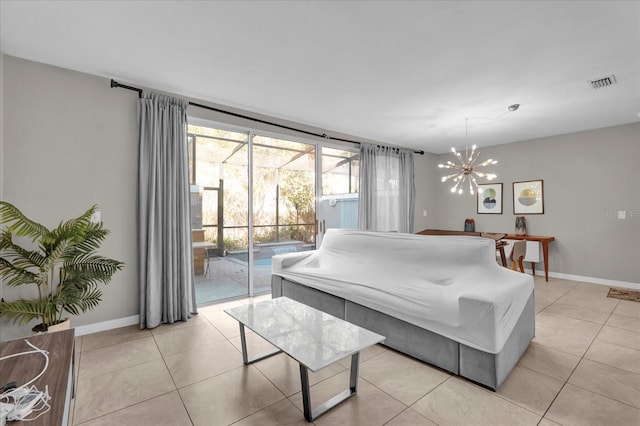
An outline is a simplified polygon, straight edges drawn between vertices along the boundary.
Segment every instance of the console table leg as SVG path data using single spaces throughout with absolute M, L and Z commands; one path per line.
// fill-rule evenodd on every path
M 542 241 L 543 257 L 544 263 L 545 279 L 548 283 L 548 248 L 549 246 L 548 241 Z

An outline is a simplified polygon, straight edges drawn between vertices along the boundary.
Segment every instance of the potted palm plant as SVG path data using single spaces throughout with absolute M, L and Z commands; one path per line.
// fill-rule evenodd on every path
M 122 262 L 95 254 L 110 231 L 103 228 L 102 222 L 93 223 L 92 217 L 98 207 L 94 205 L 81 216 L 61 223 L 51 230 L 27 217 L 15 206 L 5 201 L 0 201 L 0 225 L 4 225 L 0 235 L 0 276 L 8 286 L 35 285 L 38 295 L 31 299 L 24 298 L 12 301 L 0 301 L 0 315 L 10 319 L 19 324 L 25 324 L 35 319 L 41 321 L 33 327 L 33 331 L 51 331 L 51 327 L 69 320 L 63 317 L 64 312 L 76 315 L 96 307 L 101 300 L 102 293 L 98 285 L 108 283 L 115 272 L 124 268 Z

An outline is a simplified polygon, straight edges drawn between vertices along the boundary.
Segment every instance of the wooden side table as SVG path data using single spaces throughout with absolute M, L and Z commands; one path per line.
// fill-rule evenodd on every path
M 44 391 L 47 385 L 51 399 L 49 403 L 51 409 L 33 421 L 13 421 L 7 424 L 13 426 L 20 426 L 24 425 L 37 426 L 67 425 L 69 417 L 70 403 L 73 392 L 74 329 L 42 334 L 0 343 L 0 358 L 14 354 L 34 350 L 24 341 L 27 340 L 40 349 L 47 350 L 49 354 L 49 364 L 47 369 L 41 377 L 32 384 L 39 390 Z M 31 380 L 39 374 L 45 363 L 44 357 L 37 353 L 7 359 L 0 362 L 0 382 L 3 385 L 14 380 L 19 387 Z M 37 413 L 32 413 L 34 417 Z

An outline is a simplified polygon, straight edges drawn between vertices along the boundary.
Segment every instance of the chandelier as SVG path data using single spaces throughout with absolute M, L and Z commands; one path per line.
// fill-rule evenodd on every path
M 481 178 L 485 178 L 490 181 L 496 178 L 496 174 L 478 171 L 479 168 L 497 164 L 497 160 L 489 159 L 480 163 L 476 164 L 480 154 L 475 144 L 472 146 L 470 155 L 467 142 L 468 136 L 468 120 L 472 118 L 465 118 L 465 149 L 464 156 L 453 147 L 451 149 L 456 162 L 448 161 L 444 164 L 438 164 L 439 168 L 451 169 L 455 172 L 441 178 L 441 182 L 445 182 L 452 178 L 454 184 L 451 189 L 451 193 L 463 194 L 465 186 L 468 186 L 470 195 L 474 195 L 477 190 L 477 184 L 476 177 Z M 520 104 L 514 104 L 508 107 L 508 111 L 497 117 L 489 120 L 495 120 L 510 112 L 517 110 Z M 476 118 L 488 119 L 484 117 L 473 117 Z

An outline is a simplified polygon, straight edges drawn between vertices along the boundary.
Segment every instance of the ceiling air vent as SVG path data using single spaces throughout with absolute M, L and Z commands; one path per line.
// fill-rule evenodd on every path
M 616 83 L 616 80 L 614 75 L 610 75 L 597 79 L 588 81 L 589 84 L 592 89 L 597 89 L 607 87 L 612 85 Z

